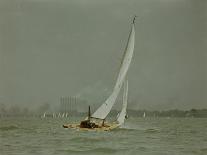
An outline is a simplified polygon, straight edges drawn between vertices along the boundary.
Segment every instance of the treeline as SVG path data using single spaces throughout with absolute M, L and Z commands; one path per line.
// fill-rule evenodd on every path
M 184 110 L 172 109 L 174 110 L 157 111 L 141 110 L 133 110 L 129 109 L 128 111 L 127 109 L 127 115 L 128 113 L 129 117 L 193 117 L 202 118 L 207 117 L 207 109 L 198 109 Z M 116 115 L 120 112 L 116 110 L 112 110 L 111 114 L 109 115 L 112 116 L 118 116 Z
M 0 117 L 7 117 L 18 116 L 20 117 L 25 116 L 38 117 L 46 113 L 47 115 L 52 117 L 53 114 L 59 115 L 63 116 L 64 114 L 58 108 L 56 111 L 52 111 L 49 103 L 44 103 L 40 105 L 34 109 L 30 109 L 26 107 L 23 107 L 18 105 L 14 105 L 6 106 L 5 104 L 1 103 L 0 104 Z M 127 115 L 129 115 L 129 117 L 193 117 L 202 118 L 207 117 L 207 109 L 201 109 L 181 110 L 175 109 L 171 110 L 159 111 L 139 110 L 135 110 L 129 109 L 127 111 Z M 78 112 L 75 110 L 76 111 L 67 112 L 68 116 L 85 116 L 87 115 L 87 111 L 85 112 Z M 114 117 L 116 117 L 120 111 L 114 110 L 112 110 L 109 115 L 109 116 Z
M 41 105 L 33 109 L 27 107 L 16 105 L 10 105 L 8 106 L 2 103 L 0 103 L 0 117 L 8 117 L 13 116 L 17 117 L 20 116 L 18 117 L 25 116 L 38 116 L 45 112 L 45 111 L 49 111 L 50 109 L 50 104 L 48 103 L 44 103 Z
M 197 118 L 207 117 L 207 109 L 199 109 L 183 110 L 173 109 L 173 110 L 157 111 L 140 110 L 128 110 L 128 115 L 140 117 L 144 117 L 145 114 L 145 117 L 199 117 Z

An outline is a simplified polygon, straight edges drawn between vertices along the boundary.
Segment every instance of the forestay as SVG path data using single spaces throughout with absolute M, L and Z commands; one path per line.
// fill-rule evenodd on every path
M 133 21 L 127 44 L 122 60 L 121 65 L 116 83 L 112 93 L 106 101 L 93 113 L 91 117 L 101 119 L 105 119 L 107 115 L 108 115 L 111 110 L 111 109 L 115 103 L 116 100 L 119 93 L 128 70 L 132 59 L 134 49 L 135 37 L 134 19 Z

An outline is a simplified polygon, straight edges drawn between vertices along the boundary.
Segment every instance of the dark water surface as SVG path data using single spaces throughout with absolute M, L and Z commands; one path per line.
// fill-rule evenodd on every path
M 82 154 L 96 155 L 101 154 L 115 154 L 120 155 L 124 154 L 137 155 L 207 155 L 207 118 L 133 118 L 129 118 L 126 122 L 124 128 L 108 132 L 90 132 L 67 129 L 62 128 L 62 124 L 80 120 L 81 118 L 54 119 L 26 118 L 0 118 L 0 155 L 32 155 L 30 154 L 39 155 L 59 155 Z

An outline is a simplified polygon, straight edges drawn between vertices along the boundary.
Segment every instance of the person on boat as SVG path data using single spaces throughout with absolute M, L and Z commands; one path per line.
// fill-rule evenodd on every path
M 127 118 L 129 117 L 126 113 L 125 118 L 125 119 L 129 119 Z

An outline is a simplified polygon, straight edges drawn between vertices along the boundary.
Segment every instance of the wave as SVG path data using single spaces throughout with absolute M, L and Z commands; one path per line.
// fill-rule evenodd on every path
M 207 148 L 203 148 L 199 150 L 202 152 L 203 153 L 207 153 Z
M 148 133 L 152 133 L 159 132 L 159 130 L 155 128 L 148 128 L 150 129 L 146 129 L 145 132 Z
M 97 153 L 112 154 L 116 153 L 121 150 L 109 148 L 103 147 L 101 147 L 99 148 L 90 149 L 86 150 L 77 150 L 73 149 L 61 150 L 59 151 L 67 151 L 68 153 L 77 154 L 84 154 L 82 153 L 86 154 L 90 154 L 94 153 L 97 154 Z
M 129 127 L 122 127 L 118 128 L 112 131 L 133 131 L 138 130 L 140 129 Z
M 159 129 L 155 128 L 149 128 L 138 126 L 127 125 L 123 126 L 117 129 L 118 130 L 125 130 L 129 131 L 134 130 L 140 131 L 151 132 L 159 132 Z
M 70 141 L 77 142 L 85 142 L 83 143 L 88 142 L 96 142 L 94 143 L 99 142 L 107 141 L 107 139 L 102 138 L 104 137 L 99 138 L 101 137 L 94 138 L 93 136 L 93 138 L 85 137 L 76 137 L 69 140 L 72 140 Z
M 18 129 L 18 126 L 12 125 L 8 126 L 6 126 L 0 127 L 0 130 L 3 131 L 13 130 Z

